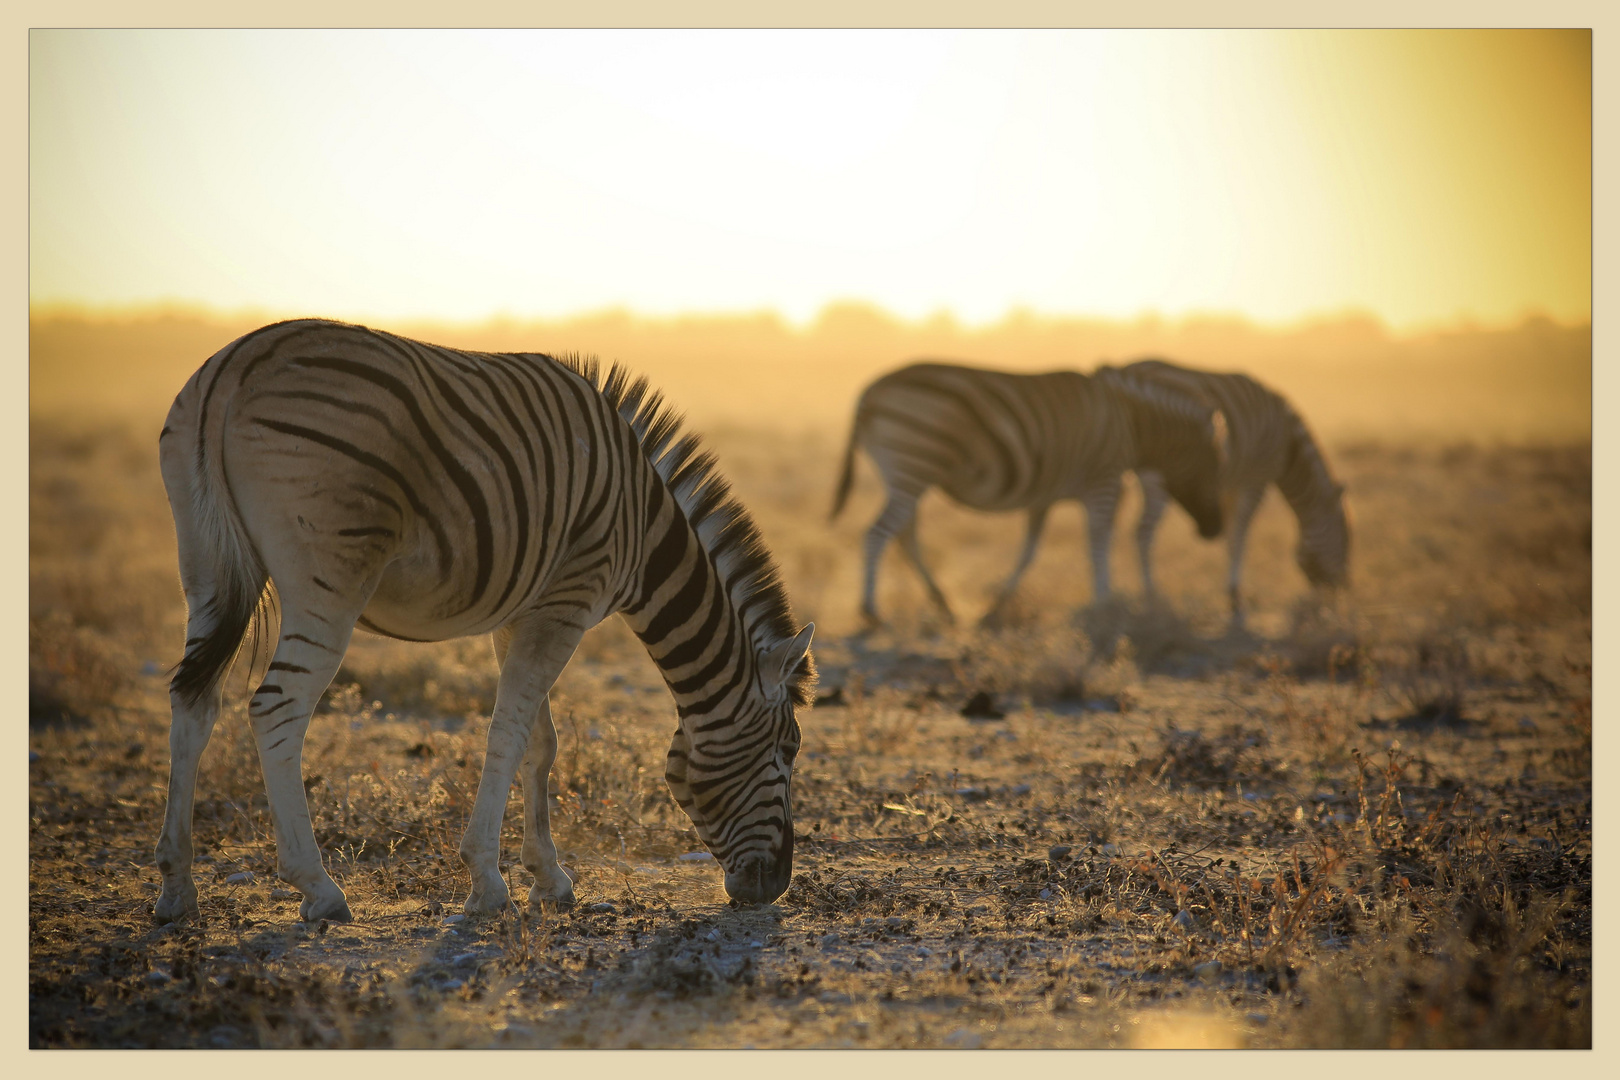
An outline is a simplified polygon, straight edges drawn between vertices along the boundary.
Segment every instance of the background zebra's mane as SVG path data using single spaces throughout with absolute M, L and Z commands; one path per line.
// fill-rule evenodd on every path
M 603 378 L 597 358 L 571 355 L 554 359 L 583 378 L 629 423 L 647 460 L 667 486 L 716 568 L 722 583 L 741 616 L 756 655 L 798 633 L 782 576 L 752 517 L 731 492 L 730 484 L 719 472 L 717 460 L 696 434 L 681 431 L 683 418 L 643 376 L 635 377 L 621 364 L 614 363 Z M 813 697 L 816 673 L 808 653 L 792 674 L 787 688 L 796 704 L 807 705 Z

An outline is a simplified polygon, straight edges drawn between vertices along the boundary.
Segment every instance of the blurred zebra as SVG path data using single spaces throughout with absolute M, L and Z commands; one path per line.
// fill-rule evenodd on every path
M 1299 519 L 1296 561 L 1312 585 L 1338 589 L 1348 583 L 1349 526 L 1342 498 L 1344 488 L 1332 476 L 1323 455 L 1304 422 L 1285 399 L 1249 376 L 1193 370 L 1153 358 L 1128 364 L 1120 370 L 1204 397 L 1218 405 L 1227 419 L 1230 445 L 1223 478 L 1229 525 L 1228 593 L 1233 626 L 1242 626 L 1244 615 L 1239 591 L 1247 531 L 1268 485 L 1275 483 Z M 1150 552 L 1154 534 L 1167 502 L 1165 480 L 1152 469 L 1138 469 L 1145 504 L 1137 530 L 1137 544 L 1145 592 L 1153 593 Z
M 795 627 L 784 586 L 756 528 L 704 451 L 657 395 L 616 366 L 603 378 L 595 362 L 453 350 L 341 323 L 305 319 L 264 327 L 235 341 L 208 360 L 178 394 L 160 436 L 161 467 L 176 526 L 188 619 L 186 650 L 172 681 L 171 778 L 157 855 L 164 883 L 155 914 L 167 921 L 197 910 L 190 835 L 197 763 L 219 713 L 222 681 L 256 612 L 273 597 L 280 607 L 279 641 L 249 708 L 275 826 L 279 874 L 302 892 L 301 918 L 348 919 L 346 896 L 323 868 L 301 782 L 301 750 L 312 711 L 337 670 L 355 626 L 407 641 L 491 633 L 500 673 L 481 781 L 460 851 L 473 879 L 466 912 L 500 911 L 510 899 L 498 866 L 499 830 L 514 773 L 522 772 L 525 809 L 524 865 L 535 875 L 529 902 L 573 903 L 572 877 L 559 865 L 548 822 L 547 776 L 557 750 L 548 692 L 588 627 L 618 612 L 647 647 L 675 698 L 679 719 L 667 760 L 667 786 L 724 868 L 726 890 L 739 901 L 770 901 L 786 889 L 792 862 L 791 768 L 801 737 L 794 710 L 812 695 L 811 626 Z
M 1076 498 L 1086 506 L 1095 601 L 1109 593 L 1109 544 L 1124 470 L 1151 468 L 1163 476 L 1166 489 L 1193 515 L 1203 536 L 1214 537 L 1221 529 L 1218 477 L 1221 438 L 1218 412 L 1196 397 L 1107 366 L 1090 376 L 1071 371 L 1019 374 L 934 362 L 919 362 L 886 375 L 869 385 L 859 399 L 831 516 L 841 512 L 851 488 L 856 447 L 864 447 L 884 479 L 888 502 L 866 535 L 862 613 L 870 626 L 879 623 L 875 597 L 877 568 L 888 541 L 897 535 L 935 603 L 950 620 L 950 606 L 921 558 L 916 531 L 917 502 L 934 485 L 963 505 L 984 511 L 1027 511 L 1026 541 L 1016 566 L 983 621 L 995 624 L 1033 557 L 1051 505 L 1062 499 Z

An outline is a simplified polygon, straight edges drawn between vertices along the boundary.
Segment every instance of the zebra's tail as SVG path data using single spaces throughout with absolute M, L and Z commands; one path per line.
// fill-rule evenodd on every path
M 844 508 L 853 483 L 854 464 L 860 426 L 860 412 L 857 410 L 843 458 L 842 471 L 829 517 L 829 521 L 835 520 Z
M 215 694 L 240 652 L 251 625 L 256 648 L 267 640 L 268 619 L 276 607 L 273 589 L 267 589 L 268 576 L 232 499 L 219 451 L 224 419 L 211 420 L 204 454 L 198 454 L 197 416 L 188 406 L 196 400 L 195 379 L 177 398 L 160 437 L 160 458 L 181 552 L 181 571 L 188 607 L 188 635 L 184 655 L 171 671 L 170 691 L 191 708 Z

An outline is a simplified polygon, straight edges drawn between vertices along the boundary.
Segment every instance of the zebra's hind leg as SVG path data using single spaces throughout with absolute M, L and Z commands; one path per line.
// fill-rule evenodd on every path
M 281 636 L 263 682 L 250 699 L 249 710 L 275 830 L 278 875 L 301 892 L 300 919 L 348 921 L 352 916 L 344 893 L 325 869 L 314 834 L 302 777 L 302 751 L 313 710 L 339 668 L 355 623 L 375 585 L 374 581 L 339 604 L 331 602 L 340 596 L 283 590 Z
M 544 611 L 529 616 L 496 634 L 495 645 L 501 668 L 482 773 L 471 817 L 459 850 L 472 878 L 472 888 L 463 910 L 470 915 L 496 913 L 508 907 L 511 895 L 499 869 L 500 827 L 512 781 L 525 761 L 532 761 L 536 775 L 531 798 L 529 769 L 525 768 L 526 824 L 547 831 L 544 845 L 533 831 L 525 842 L 526 855 L 530 838 L 536 842 L 536 866 L 549 873 L 545 886 L 555 889 L 558 884 L 540 854 L 548 847 L 555 866 L 555 848 L 550 844 L 548 815 L 534 805 L 544 806 L 545 784 L 538 774 L 542 760 L 548 770 L 555 748 L 555 733 L 550 721 L 548 698 L 550 688 L 573 653 L 584 631 L 572 608 L 566 616 Z M 530 738 L 541 723 L 552 734 L 530 755 Z
M 154 912 L 156 920 L 167 924 L 198 912 L 198 893 L 192 874 L 194 852 L 192 834 L 193 810 L 199 761 L 214 728 L 220 708 L 220 691 L 217 685 L 198 702 L 187 702 L 177 693 L 171 692 L 170 769 L 165 816 L 156 851 L 157 863 L 162 879 L 162 887 Z
M 922 579 L 934 604 L 938 607 L 949 625 L 955 625 L 955 618 L 947 600 L 923 560 L 917 535 L 917 521 L 915 511 L 900 532 L 902 547 Z
M 1000 625 L 1006 606 L 1010 601 L 1022 576 L 1033 560 L 1050 508 L 1050 504 L 1033 507 L 1029 510 L 1025 542 L 1018 562 L 989 610 L 979 623 L 982 628 L 993 628 Z
M 1152 470 L 1139 470 L 1137 476 L 1143 499 L 1143 505 L 1136 531 L 1137 549 L 1144 596 L 1151 598 L 1156 594 L 1151 565 L 1151 550 L 1156 530 L 1169 501 L 1169 496 L 1161 474 Z
M 883 553 L 890 539 L 901 532 L 914 520 L 919 494 L 890 489 L 888 500 L 883 511 L 868 531 L 864 547 L 865 562 L 861 613 L 868 627 L 874 627 L 882 623 L 875 606 L 876 577 Z
M 1246 487 L 1238 490 L 1230 515 L 1228 589 L 1230 612 L 1230 626 L 1232 630 L 1242 630 L 1245 625 L 1245 614 L 1241 599 L 1241 586 L 1242 570 L 1247 534 L 1264 492 L 1264 487 Z

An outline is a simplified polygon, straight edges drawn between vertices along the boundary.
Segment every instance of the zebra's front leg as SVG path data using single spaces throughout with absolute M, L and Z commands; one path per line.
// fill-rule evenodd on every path
M 1010 576 L 1003 586 L 988 612 L 980 619 L 980 626 L 989 629 L 999 625 L 1006 606 L 1011 600 L 1024 573 L 1033 560 L 1050 507 L 1050 504 L 1030 508 L 1028 515 L 1026 536 L 1019 560 Z
M 1151 598 L 1156 594 L 1151 565 L 1151 550 L 1156 530 L 1169 501 L 1169 497 L 1161 474 L 1152 470 L 1139 470 L 1137 475 L 1143 498 L 1142 512 L 1136 531 L 1137 548 L 1144 596 Z
M 933 602 L 943 615 L 948 625 L 955 626 L 955 617 L 945 596 L 930 572 L 923 559 L 917 535 L 917 523 L 916 514 L 915 512 L 900 532 L 902 547 L 922 579 Z
M 1112 481 L 1093 489 L 1084 496 L 1083 501 L 1087 514 L 1088 533 L 1093 575 L 1093 604 L 1101 604 L 1110 595 L 1110 556 L 1114 519 L 1121 487 L 1119 478 L 1115 477 Z
M 551 835 L 549 817 L 548 776 L 556 756 L 557 736 L 547 695 L 542 701 L 530 733 L 528 750 L 522 765 L 525 834 L 521 861 L 535 878 L 529 894 L 529 906 L 537 909 L 547 902 L 564 909 L 574 906 L 573 876 L 559 863 L 557 850 Z
M 580 625 L 541 613 L 529 617 L 496 635 L 497 656 L 504 652 L 481 778 L 471 817 L 459 849 L 471 876 L 472 888 L 463 910 L 470 915 L 496 913 L 508 907 L 511 895 L 499 868 L 500 828 L 512 782 L 525 761 L 544 761 L 547 772 L 555 753 L 555 732 L 550 722 L 548 692 L 584 633 Z M 531 758 L 530 738 L 542 718 L 551 735 Z M 526 808 L 536 800 L 529 798 L 529 769 L 524 768 Z M 549 843 L 549 822 L 543 809 L 534 824 L 545 827 Z M 543 803 L 543 780 L 537 785 Z M 551 847 L 551 860 L 555 866 L 555 848 Z

